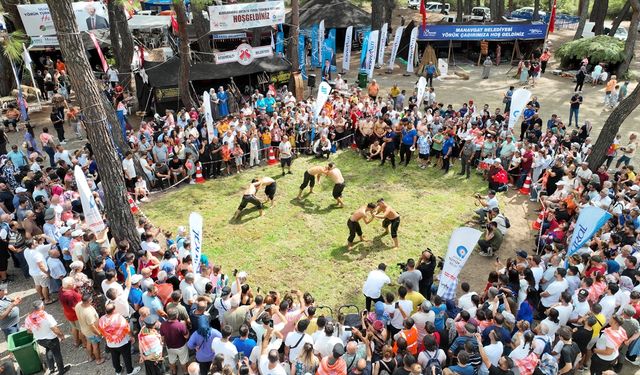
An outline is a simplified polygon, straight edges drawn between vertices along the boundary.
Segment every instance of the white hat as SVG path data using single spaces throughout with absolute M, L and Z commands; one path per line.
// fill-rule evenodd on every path
M 72 228 L 68 226 L 64 226 L 60 228 L 60 232 L 61 234 L 65 234 L 67 232 L 72 229 Z
M 72 237 L 76 237 L 84 235 L 84 232 L 82 230 L 76 229 L 78 230 L 74 230 L 71 234 Z
M 135 274 L 131 276 L 131 282 L 132 284 L 136 284 L 140 282 L 143 278 L 143 276 L 139 274 Z
M 18 187 L 15 191 L 17 193 L 24 193 L 28 191 L 28 190 L 22 187 Z
M 497 158 L 493 160 L 493 163 L 501 163 L 502 162 L 501 159 Z
M 248 276 L 247 272 L 243 271 L 240 271 L 237 276 L 242 279 L 246 279 Z
M 631 190 L 636 191 L 640 191 L 640 186 L 638 185 L 634 185 L 630 187 Z

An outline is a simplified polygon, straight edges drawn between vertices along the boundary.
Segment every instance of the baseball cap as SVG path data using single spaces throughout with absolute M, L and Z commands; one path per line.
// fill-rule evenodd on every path
M 345 351 L 344 347 L 342 343 L 339 343 L 335 344 L 332 350 L 332 353 L 334 357 L 335 358 L 342 357 L 340 356 L 344 355 Z
M 140 282 L 143 278 L 143 276 L 139 274 L 135 274 L 131 276 L 131 282 L 132 284 L 136 284 Z
M 516 255 L 519 257 L 523 258 L 527 258 L 528 257 L 528 253 L 527 252 L 523 250 L 518 250 L 520 251 L 516 251 Z
M 578 292 L 578 297 L 585 298 L 587 298 L 589 294 L 589 292 L 585 289 L 580 289 Z
M 152 326 L 156 324 L 157 323 L 157 319 L 155 316 L 151 315 L 148 315 L 144 320 L 145 325 L 148 326 Z
M 221 294 L 222 297 L 227 296 L 230 294 L 231 294 L 231 288 L 227 286 L 226 286 L 222 289 Z

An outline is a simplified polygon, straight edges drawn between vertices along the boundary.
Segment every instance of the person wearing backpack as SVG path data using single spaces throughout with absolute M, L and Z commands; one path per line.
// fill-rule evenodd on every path
M 482 344 L 482 337 L 480 333 L 476 333 L 475 337 L 478 343 L 478 347 L 480 355 L 482 359 L 483 364 L 483 368 L 486 367 L 489 375 L 513 375 L 513 371 L 510 369 L 514 368 L 514 363 L 512 359 L 508 357 L 504 356 L 499 357 L 497 362 L 497 366 L 492 362 L 484 348 Z
M 505 215 L 501 213 L 498 207 L 493 207 L 489 213 L 490 221 L 496 223 L 497 229 L 501 232 L 503 236 L 506 235 L 508 230 L 511 226 L 509 219 Z
M 422 366 L 424 375 L 438 375 L 442 374 L 442 368 L 446 360 L 446 355 L 445 351 L 439 348 L 434 336 L 426 335 L 423 340 L 425 350 L 419 353 L 417 361 Z

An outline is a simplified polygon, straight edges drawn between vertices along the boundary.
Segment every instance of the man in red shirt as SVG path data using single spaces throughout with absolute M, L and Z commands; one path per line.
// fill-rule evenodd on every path
M 75 288 L 75 283 L 73 278 L 69 277 L 65 277 L 62 281 L 62 289 L 60 290 L 58 298 L 63 308 L 63 312 L 65 317 L 69 322 L 71 326 L 71 330 L 75 347 L 78 347 L 85 344 L 85 338 L 80 331 L 78 320 L 75 310 L 75 306 L 82 300 L 82 296 Z
M 602 261 L 602 257 L 599 255 L 593 255 L 590 261 L 590 265 L 585 272 L 585 277 L 594 277 L 596 272 L 600 275 L 604 275 L 606 272 L 606 266 Z
M 182 368 L 182 373 L 186 373 L 189 354 L 187 346 L 187 342 L 189 337 L 189 332 L 185 323 L 178 320 L 178 311 L 174 308 L 169 308 L 167 311 L 168 320 L 162 323 L 160 329 L 160 333 L 164 338 L 165 344 L 167 348 L 167 355 L 172 375 L 177 375 L 177 362 L 179 361 Z
M 522 155 L 520 176 L 517 182 L 517 187 L 520 188 L 524 183 L 527 176 L 530 173 L 534 157 L 534 154 L 532 150 L 531 146 L 528 146 L 525 151 Z

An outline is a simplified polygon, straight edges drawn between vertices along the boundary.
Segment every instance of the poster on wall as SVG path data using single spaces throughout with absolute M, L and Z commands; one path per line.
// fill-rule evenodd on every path
M 52 18 L 47 4 L 31 4 L 27 5 L 17 5 L 18 11 L 24 25 L 27 36 L 47 36 L 56 34 Z M 99 2 L 78 2 L 72 4 L 77 24 L 80 31 L 87 31 L 101 29 L 106 29 L 109 27 L 108 14 L 105 5 Z
M 255 3 L 248 3 L 221 5 L 209 6 L 209 13 L 210 27 L 212 32 L 232 30 L 240 30 L 252 28 L 272 26 L 278 24 L 285 23 L 285 6 L 283 0 L 278 0 Z

